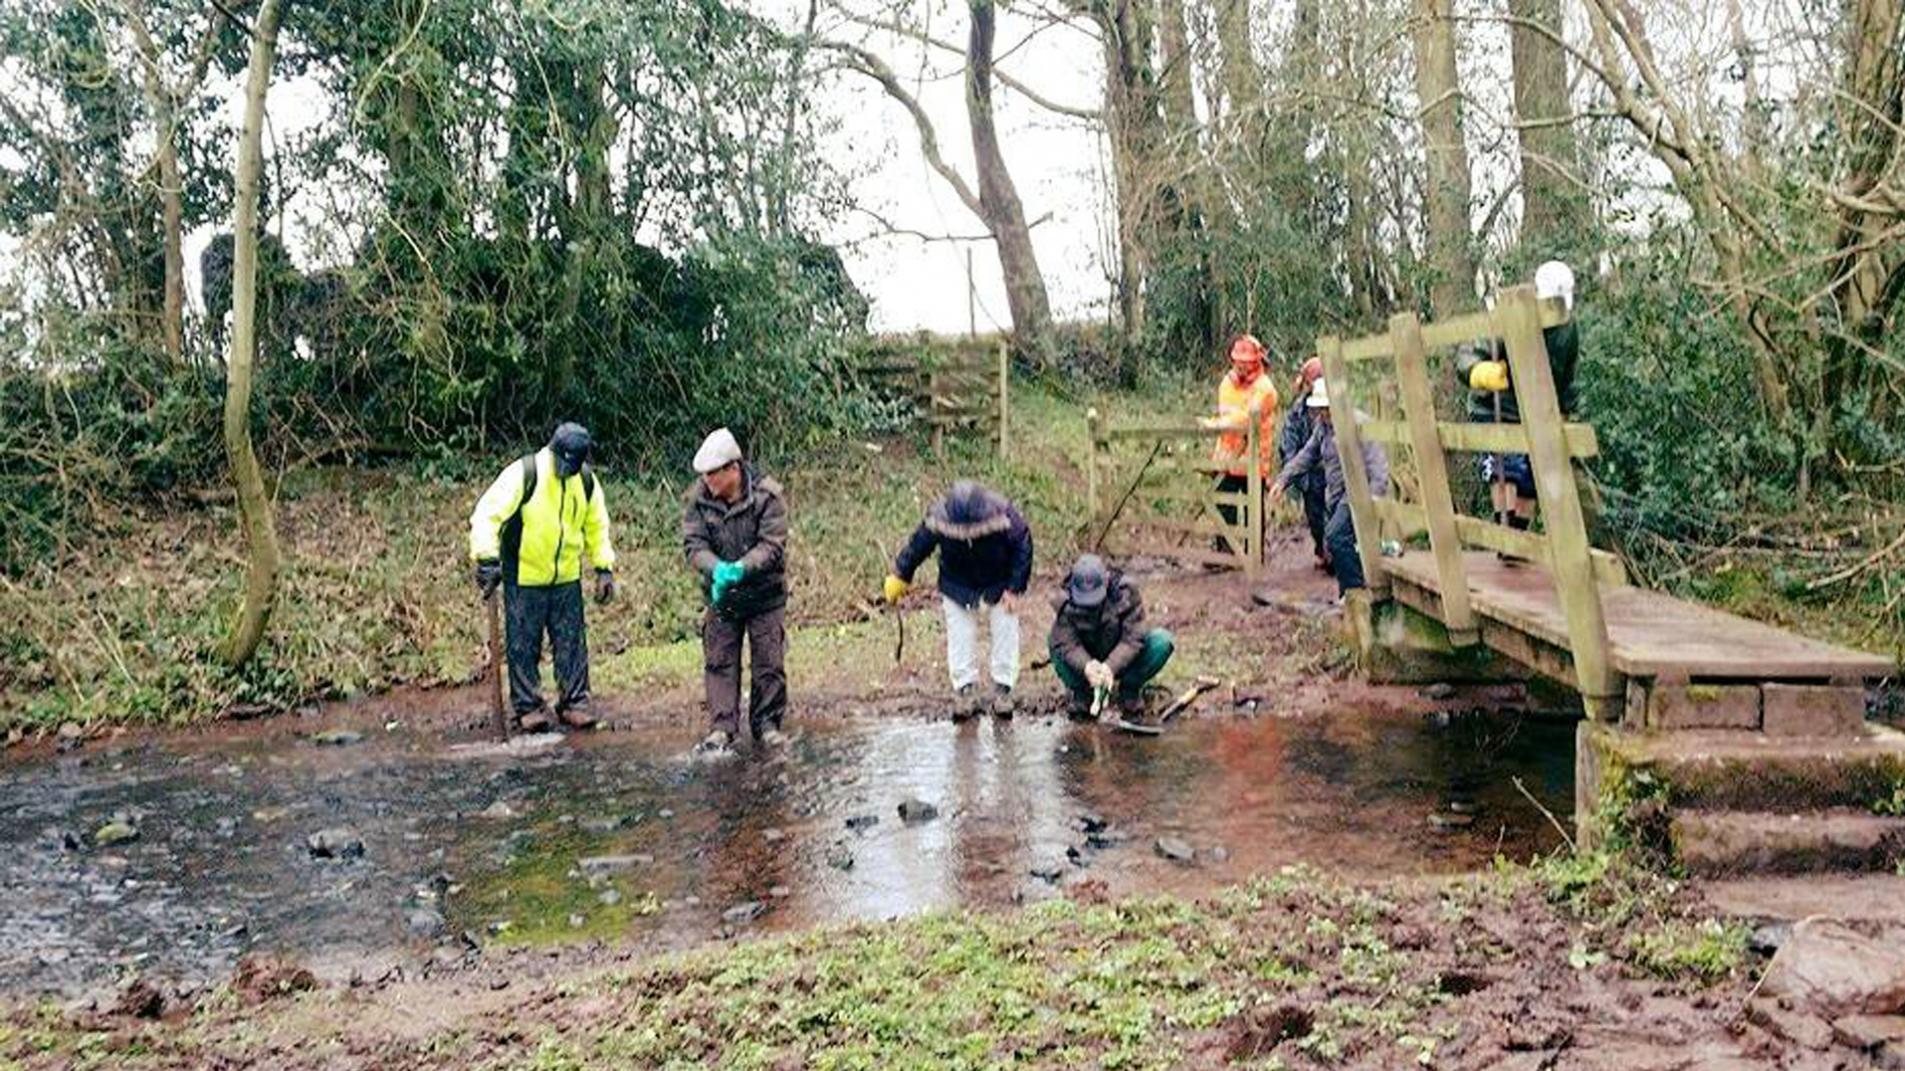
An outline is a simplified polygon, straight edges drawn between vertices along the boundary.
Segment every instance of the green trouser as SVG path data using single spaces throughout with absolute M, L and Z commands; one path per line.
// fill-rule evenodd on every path
M 1117 689 L 1121 695 L 1133 696 L 1163 669 L 1174 651 L 1174 639 L 1168 629 L 1156 628 L 1146 633 L 1141 651 L 1116 679 Z M 1075 695 L 1089 697 L 1091 689 L 1083 674 L 1068 664 L 1053 649 L 1051 666 L 1065 686 Z

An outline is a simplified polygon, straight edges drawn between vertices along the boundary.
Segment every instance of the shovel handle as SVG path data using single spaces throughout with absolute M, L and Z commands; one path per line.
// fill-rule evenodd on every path
M 489 665 L 488 669 L 491 713 L 493 728 L 499 740 L 507 741 L 510 736 L 510 725 L 505 701 L 502 668 L 502 652 L 501 629 L 499 619 L 499 592 L 493 588 L 484 598 L 486 609 Z

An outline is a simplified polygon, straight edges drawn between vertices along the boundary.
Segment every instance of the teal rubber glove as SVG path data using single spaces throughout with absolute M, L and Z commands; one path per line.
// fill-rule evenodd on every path
M 715 567 L 712 574 L 711 595 L 711 602 L 717 606 L 721 603 L 727 591 L 744 577 L 745 569 L 740 562 L 722 562 Z

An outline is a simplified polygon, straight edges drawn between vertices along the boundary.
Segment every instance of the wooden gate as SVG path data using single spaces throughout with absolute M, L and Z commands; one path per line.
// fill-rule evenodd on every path
M 1212 461 L 1212 444 L 1220 432 L 1203 427 L 1197 420 L 1163 421 L 1115 425 L 1094 407 L 1087 414 L 1089 444 L 1087 466 L 1089 524 L 1085 543 L 1121 555 L 1153 555 L 1184 561 L 1238 568 L 1255 577 L 1263 555 L 1265 473 L 1260 454 L 1260 409 L 1250 411 L 1244 460 L 1246 487 L 1241 491 L 1224 492 L 1216 489 L 1226 470 L 1240 463 Z
M 903 400 L 915 419 L 927 423 L 935 453 L 943 453 L 945 435 L 973 432 L 995 439 L 1002 458 L 1009 450 L 1009 351 L 1003 339 L 995 344 L 962 340 L 949 348 L 941 344 L 882 344 L 865 355 L 857 366 L 857 373 L 884 394 Z

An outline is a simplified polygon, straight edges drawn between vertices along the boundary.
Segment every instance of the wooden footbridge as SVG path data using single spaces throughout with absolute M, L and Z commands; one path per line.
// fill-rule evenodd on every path
M 1772 734 L 1833 735 L 1859 731 L 1863 718 L 1865 681 L 1894 673 L 1890 659 L 1825 643 L 1630 585 L 1620 559 L 1591 545 L 1573 461 L 1594 457 L 1599 447 L 1593 427 L 1563 420 L 1544 343 L 1542 328 L 1564 322 L 1569 312 L 1559 301 L 1539 302 L 1531 286 L 1509 291 L 1493 310 L 1426 325 L 1409 313 L 1393 317 L 1386 333 L 1350 340 L 1327 336 L 1317 343 L 1336 416 L 1334 427 L 1365 572 L 1374 600 L 1392 599 L 1441 622 L 1457 647 L 1481 643 L 1517 662 L 1579 689 L 1591 718 L 1647 728 L 1760 729 Z M 1472 424 L 1437 419 L 1427 355 L 1472 339 L 1503 340 L 1523 423 Z M 1449 477 L 1448 453 L 1527 454 L 1539 496 L 1540 531 L 1528 532 L 1458 512 Z M 1388 446 L 1406 494 L 1374 497 L 1362 464 L 1361 441 L 1368 438 Z M 1346 419 L 1362 406 L 1378 411 L 1376 392 L 1399 394 L 1400 419 Z M 1384 537 L 1418 547 L 1389 558 L 1380 552 Z

